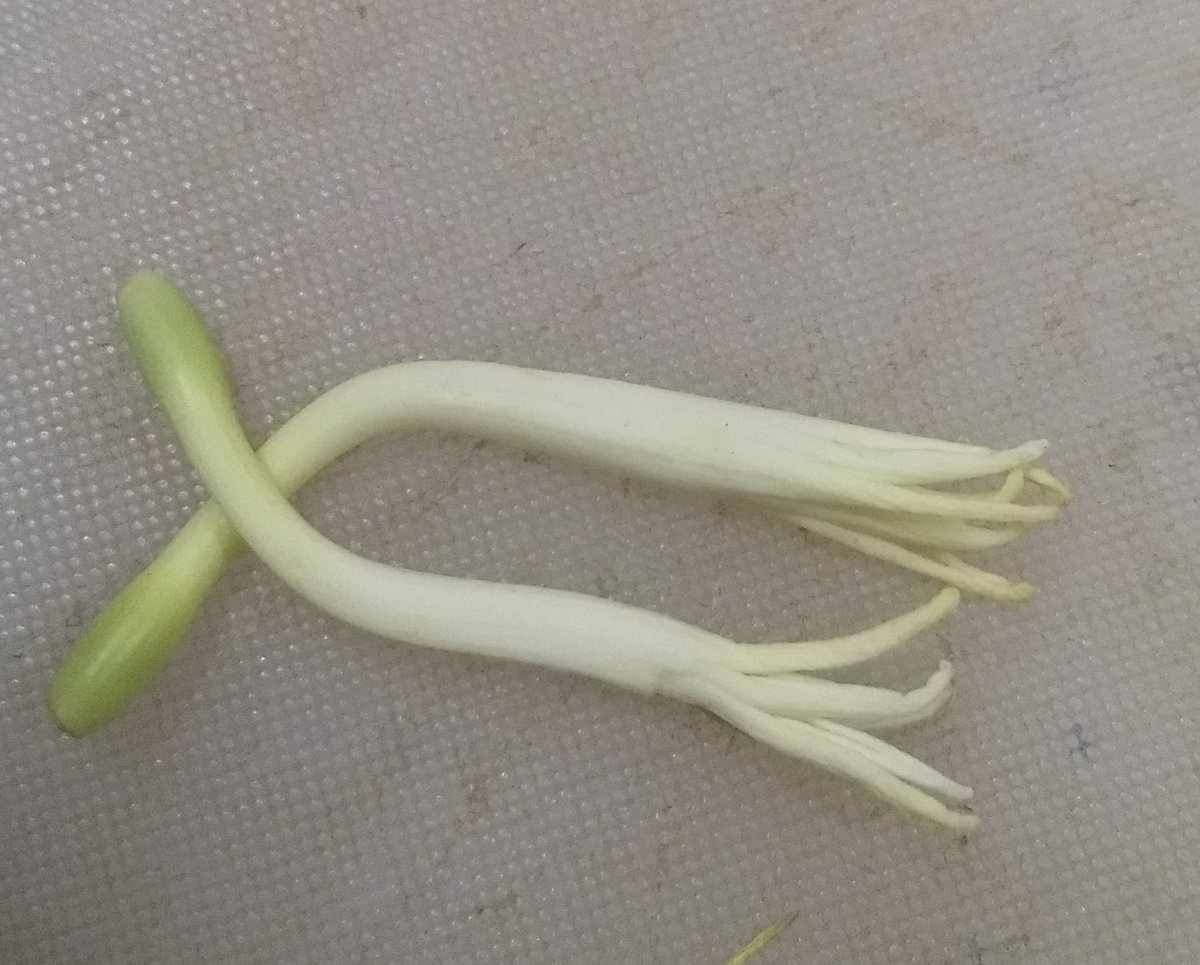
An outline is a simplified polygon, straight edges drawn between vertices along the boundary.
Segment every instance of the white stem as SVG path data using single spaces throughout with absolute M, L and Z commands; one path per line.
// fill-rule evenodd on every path
M 416 362 L 384 367 L 356 377 L 328 391 L 289 421 L 264 447 L 261 454 L 284 490 L 291 491 L 338 455 L 380 432 L 419 427 L 474 435 L 605 466 L 611 470 L 680 487 L 759 498 L 781 508 L 809 500 L 835 505 L 872 506 L 954 518 L 1035 521 L 1053 517 L 1058 507 L 995 505 L 988 499 L 894 485 L 882 459 L 901 458 L 883 446 L 869 461 L 860 451 L 819 433 L 828 424 L 798 415 L 587 376 L 531 370 L 478 362 Z M 967 446 L 971 452 L 937 455 L 933 461 L 973 459 L 973 465 L 947 470 L 941 464 L 923 475 L 965 480 L 1025 464 L 1045 447 L 1039 441 L 1002 452 Z M 873 443 L 888 436 L 878 430 L 864 430 Z M 842 426 L 840 435 L 854 434 L 860 427 Z M 936 454 L 936 440 L 924 440 Z

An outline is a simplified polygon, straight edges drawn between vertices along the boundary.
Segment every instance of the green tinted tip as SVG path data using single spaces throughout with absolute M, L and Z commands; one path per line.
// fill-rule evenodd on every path
M 158 398 L 178 387 L 181 379 L 215 382 L 225 394 L 233 394 L 223 358 L 199 314 L 183 292 L 163 275 L 144 269 L 133 275 L 118 294 L 118 304 L 123 331 L 147 383 Z
M 172 572 L 172 568 L 152 565 L 123 589 L 90 625 L 55 673 L 48 693 L 48 706 L 62 730 L 74 737 L 82 737 L 117 716 L 160 670 L 189 626 L 208 588 L 208 581 L 191 581 L 186 574 Z

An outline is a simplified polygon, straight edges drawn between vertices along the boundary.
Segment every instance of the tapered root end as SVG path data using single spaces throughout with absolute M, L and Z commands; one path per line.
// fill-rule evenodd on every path
M 952 830 L 967 834 L 976 830 L 980 823 L 978 815 L 948 810 L 947 815 L 938 822 Z
M 1036 589 L 1032 584 L 1025 582 L 1013 583 L 1010 594 L 1007 599 L 1013 602 L 1023 602 L 1032 598 L 1036 593 Z
M 946 586 L 927 604 L 930 620 L 935 622 L 948 615 L 958 608 L 962 600 L 962 593 L 958 588 L 951 586 Z
M 1030 482 L 1044 489 L 1052 495 L 1063 505 L 1069 504 L 1073 499 L 1073 493 L 1067 484 L 1049 472 L 1039 467 L 1033 467 L 1028 471 L 1027 475 Z

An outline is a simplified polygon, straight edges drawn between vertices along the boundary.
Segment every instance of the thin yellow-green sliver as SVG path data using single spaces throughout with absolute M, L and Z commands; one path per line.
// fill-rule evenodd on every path
M 750 943 L 723 963 L 723 965 L 743 965 L 759 954 L 788 928 L 792 925 L 798 916 L 799 912 L 795 912 L 788 918 L 765 929 L 755 936 Z

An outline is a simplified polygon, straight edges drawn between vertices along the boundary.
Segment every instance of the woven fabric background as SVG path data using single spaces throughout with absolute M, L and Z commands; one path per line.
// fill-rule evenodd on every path
M 884 0 L 612 0 L 185 2 L 0 0 L 0 960 L 6 963 L 720 963 L 763 926 L 798 911 L 797 923 L 762 956 L 763 965 L 1193 963 L 1200 959 L 1200 688 L 1196 657 L 1200 602 L 1200 11 L 1191 0 Z M 190 290 L 228 351 L 247 428 L 258 441 L 324 388 L 383 362 L 468 357 L 595 374 L 996 446 L 1045 435 L 1079 498 L 1066 516 L 989 558 L 1041 589 L 1024 607 L 972 601 L 924 640 L 868 669 L 862 678 L 910 686 L 949 653 L 959 668 L 957 695 L 939 720 L 895 735 L 898 744 L 976 787 L 982 830 L 965 841 L 894 812 L 855 788 L 762 748 L 701 711 L 544 671 L 388 644 L 336 624 L 296 599 L 250 557 L 233 565 L 162 679 L 117 722 L 82 742 L 58 734 L 43 704 L 48 677 L 76 635 L 204 498 L 115 327 L 114 292 L 136 266 L 159 266 Z M 319 528 L 361 553 L 419 569 L 584 590 L 647 606 L 748 641 L 849 632 L 928 598 L 933 585 L 746 513 L 475 440 L 421 435 L 373 442 L 324 473 L 298 500 Z

